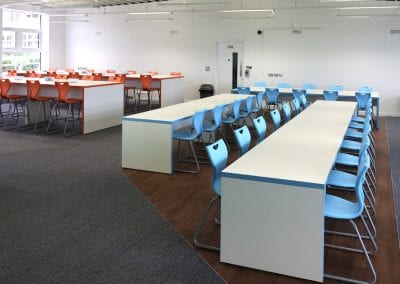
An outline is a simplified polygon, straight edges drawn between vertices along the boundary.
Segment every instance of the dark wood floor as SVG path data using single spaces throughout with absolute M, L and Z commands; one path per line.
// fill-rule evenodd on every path
M 134 170 L 124 170 L 132 181 L 187 241 L 193 246 L 192 238 L 195 227 L 200 217 L 213 195 L 210 185 L 211 170 L 209 165 L 202 165 L 200 174 L 175 173 L 172 175 L 160 174 Z M 377 283 L 400 283 L 400 254 L 396 228 L 388 153 L 385 124 L 382 118 L 380 130 L 375 130 L 377 145 L 377 212 L 376 221 L 378 233 L 377 237 L 378 251 L 372 258 L 378 277 Z M 229 283 L 308 283 L 303 280 L 252 269 L 226 264 L 219 262 L 219 253 L 197 249 L 198 253 Z M 362 255 L 329 249 L 325 249 L 325 272 L 368 280 L 369 275 L 365 259 Z M 210 220 L 203 232 L 201 238 L 217 245 L 219 237 L 219 227 Z M 353 244 L 358 244 L 356 240 L 327 236 L 325 242 Z M 345 226 L 338 222 L 332 222 L 328 220 L 327 227 L 339 229 Z M 229 158 L 236 159 L 238 154 L 232 151 Z M 327 279 L 325 283 L 335 283 Z

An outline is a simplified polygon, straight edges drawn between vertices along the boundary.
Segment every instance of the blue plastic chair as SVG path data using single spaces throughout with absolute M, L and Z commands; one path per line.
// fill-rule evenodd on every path
M 338 91 L 336 90 L 325 90 L 323 91 L 323 95 L 325 99 L 325 100 L 330 101 L 336 101 L 338 97 Z
M 300 101 L 300 97 L 301 95 L 305 95 L 306 97 L 306 93 L 305 89 L 292 89 L 292 93 L 293 97 Z
M 202 135 L 202 126 L 205 115 L 206 110 L 201 110 L 203 111 L 198 111 L 193 115 L 192 120 L 192 124 L 191 128 L 187 131 L 173 131 L 173 139 L 178 140 L 178 144 L 177 155 L 179 161 L 188 162 L 195 162 L 196 166 L 196 170 L 192 170 L 180 169 L 175 168 L 174 170 L 177 171 L 192 173 L 197 173 L 200 171 L 200 167 L 197 155 L 192 142 L 197 139 Z M 193 160 L 188 160 L 187 158 L 183 159 L 180 158 L 180 147 L 181 141 L 186 141 L 189 143 L 193 156 Z
M 365 111 L 367 108 L 368 101 L 371 100 L 371 93 L 369 92 L 355 92 L 355 96 L 357 101 L 357 115 L 358 115 L 360 110 Z
M 261 82 L 256 82 L 254 83 L 254 87 L 267 87 L 267 82 L 263 82 L 265 81 Z
M 208 143 L 210 143 L 214 133 L 214 140 L 216 136 L 218 131 L 219 131 L 223 138 L 223 134 L 220 128 L 222 123 L 222 114 L 224 106 L 222 105 L 217 105 L 212 111 L 212 120 L 207 119 L 203 121 L 203 132 L 208 133 L 209 133 L 209 136 Z
M 308 104 L 306 96 L 303 94 L 302 94 L 299 99 L 299 101 L 301 105 L 301 106 L 303 109 L 307 108 Z
M 251 114 L 255 114 L 259 112 L 263 115 L 264 114 L 263 107 L 263 102 L 265 95 L 265 93 L 263 92 L 259 92 L 256 96 L 256 106 L 254 103 L 251 109 Z
M 282 106 L 282 108 L 284 116 L 284 123 L 290 122 L 289 121 L 291 118 L 291 109 L 288 103 L 284 103 Z
M 369 93 L 373 92 L 373 88 L 368 86 L 360 86 L 358 91 L 362 93 Z
M 257 144 L 261 142 L 266 136 L 267 129 L 267 125 L 265 120 L 263 116 L 259 116 L 259 117 L 253 119 L 253 124 L 255 128 L 257 136 Z
M 330 88 L 330 90 L 335 91 L 343 91 L 344 89 L 345 88 L 341 85 L 331 85 Z
M 372 110 L 372 97 L 371 99 L 367 101 L 366 106 L 366 113 L 365 117 L 362 117 L 358 116 L 358 113 L 352 117 L 352 122 L 365 123 L 367 116 L 367 114 L 370 110 L 371 112 L 371 118 L 372 118 L 373 113 Z M 370 121 L 370 122 L 373 127 L 373 120 L 371 119 Z
M 240 94 L 250 94 L 250 87 L 237 87 L 237 93 Z
M 272 106 L 273 105 L 275 109 L 278 105 L 279 88 L 267 88 L 266 87 L 265 92 L 268 98 L 267 103 L 268 106 Z
M 325 244 L 325 247 L 343 250 L 363 253 L 367 261 L 370 271 L 374 277 L 369 283 L 376 283 L 376 273 L 369 256 L 369 254 L 359 230 L 354 220 L 360 218 L 366 229 L 369 238 L 373 241 L 373 237 L 367 226 L 363 212 L 369 213 L 365 208 L 365 197 L 363 187 L 363 185 L 366 179 L 366 173 L 370 163 L 369 158 L 366 154 L 360 165 L 359 173 L 357 176 L 355 186 L 356 202 L 352 202 L 340 197 L 334 195 L 328 194 L 325 195 L 324 210 L 324 217 L 340 220 L 346 220 L 350 222 L 361 245 L 362 250 L 346 247 L 328 244 Z M 324 274 L 325 278 L 333 279 L 347 282 L 362 283 L 361 281 L 346 277 L 329 274 Z
M 205 222 L 210 211 L 215 204 L 220 204 L 216 201 L 220 200 L 221 194 L 221 171 L 226 167 L 228 158 L 228 151 L 226 146 L 223 140 L 219 138 L 219 140 L 212 144 L 205 147 L 208 156 L 212 167 L 213 172 L 212 183 L 212 188 L 214 192 L 215 196 L 211 200 L 205 211 L 200 219 L 199 223 L 196 227 L 193 239 L 195 246 L 201 248 L 207 249 L 215 251 L 220 251 L 219 247 L 212 246 L 207 244 L 201 243 L 198 240 L 198 236 Z
M 237 124 L 239 119 L 241 100 L 236 100 L 236 101 L 226 107 L 226 108 L 230 109 L 226 112 L 223 112 L 222 119 L 222 124 L 229 125 L 233 133 L 234 129 L 234 124 Z M 228 149 L 230 149 L 228 142 L 227 145 Z M 225 132 L 223 132 L 224 134 L 225 139 L 226 137 Z
M 239 147 L 239 157 L 240 157 L 246 153 L 249 149 L 251 140 L 251 136 L 248 127 L 245 125 L 235 130 L 234 131 L 234 135 L 237 143 Z
M 292 104 L 295 111 L 295 115 L 299 114 L 301 110 L 301 106 L 299 101 L 296 98 L 292 100 Z
M 316 89 L 316 85 L 314 84 L 307 83 L 303 85 L 303 89 L 308 90 Z
M 243 119 L 243 123 L 246 124 L 246 117 L 250 116 L 251 114 L 251 113 L 253 102 L 255 99 L 255 97 L 253 96 L 248 96 L 244 101 L 244 106 L 241 107 L 239 111 L 239 117 L 242 121 Z
M 280 113 L 277 109 L 273 109 L 275 110 L 270 111 L 270 115 L 273 123 L 273 132 L 274 132 L 280 127 L 281 123 L 281 118 Z
M 289 83 L 279 83 L 277 86 L 277 88 L 291 88 L 291 84 Z

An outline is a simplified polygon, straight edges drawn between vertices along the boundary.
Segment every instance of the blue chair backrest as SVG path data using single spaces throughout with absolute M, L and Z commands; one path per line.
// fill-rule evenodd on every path
M 256 96 L 257 105 L 257 109 L 261 109 L 263 106 L 263 101 L 265 94 L 264 92 L 259 92 Z
M 250 96 L 246 98 L 245 103 L 245 109 L 243 109 L 244 112 L 249 113 L 251 112 L 253 102 L 255 98 L 254 96 Z
M 203 111 L 197 111 L 193 116 L 193 125 L 194 131 L 198 136 L 202 134 L 202 129 L 203 121 L 205 116 L 206 110 L 201 110 Z
M 212 187 L 214 192 L 219 196 L 221 195 L 221 171 L 226 167 L 228 158 L 228 151 L 223 139 L 219 139 L 214 143 L 206 146 L 206 151 L 208 156 L 213 170 Z
M 295 110 L 295 112 L 297 115 L 300 111 L 300 103 L 298 99 L 294 98 L 292 101 L 293 106 Z
M 361 215 L 364 209 L 364 198 L 365 198 L 364 194 L 363 185 L 366 179 L 366 173 L 370 166 L 370 158 L 369 156 L 366 152 L 362 158 L 362 159 L 358 168 L 357 176 L 356 180 L 355 189 L 357 199 L 358 209 L 358 215 Z
M 255 82 L 254 85 L 254 87 L 266 87 L 267 85 L 267 83 L 265 82 Z
M 280 113 L 277 109 L 273 109 L 275 110 L 270 111 L 270 115 L 273 123 L 273 131 L 275 131 L 279 128 L 281 123 L 281 118 Z
M 277 99 L 279 94 L 279 89 L 277 88 L 266 88 L 265 91 L 267 95 L 268 99 L 268 102 L 271 103 L 277 103 Z
M 357 101 L 357 108 L 360 109 L 365 109 L 367 108 L 367 104 L 368 102 L 371 98 L 371 93 L 363 92 L 355 92 L 355 96 Z
M 362 93 L 369 93 L 373 92 L 373 88 L 368 86 L 361 86 L 358 91 Z
M 303 89 L 292 89 L 292 93 L 294 97 L 295 98 L 299 100 L 300 102 L 300 96 L 302 95 L 306 95 L 306 91 Z
M 323 91 L 323 95 L 325 99 L 325 100 L 330 101 L 336 101 L 338 97 L 338 91 L 326 90 Z
M 330 90 L 335 91 L 343 91 L 344 89 L 345 88 L 341 85 L 331 85 Z
M 251 140 L 251 136 L 249 131 L 246 125 L 245 125 L 240 128 L 235 130 L 234 131 L 234 135 L 236 139 L 237 143 L 239 147 L 239 156 L 241 156 L 247 152 L 249 148 Z
M 218 105 L 214 108 L 213 113 L 214 124 L 216 127 L 220 127 L 221 126 L 222 114 L 224 106 L 222 105 Z
M 259 117 L 255 118 L 252 120 L 257 134 L 257 144 L 263 140 L 265 138 L 267 130 L 267 125 L 263 116 L 257 116 Z
M 250 87 L 237 87 L 237 90 L 238 94 L 250 94 Z
M 279 88 L 291 88 L 291 84 L 289 83 L 280 83 L 276 86 Z
M 314 84 L 307 84 L 309 83 L 303 85 L 303 89 L 307 90 L 310 89 L 316 89 L 316 85 Z
M 299 100 L 302 107 L 305 108 L 307 107 L 307 99 L 305 95 L 303 94 L 301 95 Z
M 284 115 L 284 120 L 286 124 L 291 118 L 291 109 L 288 103 L 284 103 L 282 106 L 283 113 Z

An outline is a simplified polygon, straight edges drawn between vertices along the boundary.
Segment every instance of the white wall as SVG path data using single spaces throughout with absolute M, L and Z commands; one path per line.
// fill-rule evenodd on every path
M 125 21 L 125 15 L 89 15 L 90 23 L 75 23 L 67 25 L 65 31 L 65 67 L 86 65 L 102 72 L 108 68 L 123 72 L 129 69 L 135 69 L 140 71 L 157 70 L 161 73 L 173 71 L 182 71 L 185 77 L 185 91 L 187 99 L 198 97 L 198 89 L 201 83 L 215 83 L 216 40 L 233 41 L 240 41 L 244 43 L 243 66 L 249 65 L 253 67 L 250 78 L 242 81 L 244 85 L 260 80 L 265 80 L 271 85 L 281 82 L 290 82 L 293 87 L 299 87 L 304 83 L 315 83 L 319 86 L 325 88 L 334 83 L 344 85 L 346 89 L 355 89 L 362 85 L 372 86 L 381 93 L 381 114 L 386 115 L 400 115 L 400 90 L 397 82 L 400 69 L 400 35 L 390 35 L 390 29 L 400 29 L 400 18 L 380 17 L 366 19 L 338 18 L 329 10 L 282 10 L 271 20 L 226 20 L 220 21 L 213 16 L 203 13 L 193 17 L 180 14 L 176 16 L 177 20 L 170 22 L 159 22 Z M 292 34 L 291 30 L 276 29 L 290 26 L 317 27 L 322 30 L 304 30 L 301 35 Z M 267 77 L 269 73 L 283 74 L 282 78 Z M 61 46 L 61 33 L 54 34 Z M 205 65 L 211 66 L 211 72 L 205 72 Z M 257 29 L 263 30 L 263 35 L 257 35 Z M 178 31 L 177 35 L 170 32 Z
M 50 24 L 48 32 L 49 38 L 48 62 L 48 66 L 45 65 L 47 64 L 43 64 L 43 69 L 54 68 L 60 68 L 58 69 L 68 68 L 65 62 L 65 24 Z

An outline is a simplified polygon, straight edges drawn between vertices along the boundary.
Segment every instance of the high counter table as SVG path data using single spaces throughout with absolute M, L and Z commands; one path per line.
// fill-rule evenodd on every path
M 96 81 L 77 80 L 69 82 L 70 88 L 68 97 L 82 99 L 82 133 L 85 134 L 111 127 L 120 125 L 123 117 L 123 106 L 124 86 L 122 83 L 118 83 L 105 81 Z M 54 85 L 54 81 L 48 81 L 36 78 L 23 78 L 19 79 L 10 77 L 11 86 L 10 93 L 25 95 L 27 94 L 26 79 L 33 80 L 39 80 L 41 84 L 39 96 L 57 97 L 57 91 Z M 31 107 L 35 105 L 35 102 L 30 102 L 28 101 Z M 55 80 L 55 81 L 66 82 L 66 80 Z
M 375 109 L 375 116 L 374 123 L 375 128 L 379 129 L 379 116 L 380 96 L 379 92 L 373 91 L 371 94 L 372 102 Z M 314 101 L 318 99 L 324 99 L 323 94 L 324 89 L 306 89 L 307 96 L 310 101 Z M 356 101 L 355 94 L 356 91 L 348 90 L 344 90 L 342 91 L 338 91 L 338 96 L 339 94 L 338 100 L 347 101 Z M 292 93 L 293 88 L 279 88 L 280 97 L 284 100 L 289 100 L 293 99 Z M 250 87 L 250 93 L 256 94 L 259 92 L 264 92 L 266 88 L 275 88 L 273 87 Z M 233 89 L 232 92 L 236 92 L 236 89 Z
M 356 108 L 356 102 L 317 101 L 225 169 L 222 174 L 221 217 L 221 249 L 220 260 L 224 262 L 286 275 L 322 282 L 324 269 L 324 200 L 327 177 L 334 163 L 352 116 Z
M 226 105 L 238 100 L 244 100 L 248 95 L 228 94 L 221 94 L 188 102 L 124 117 L 122 121 L 122 167 L 127 168 L 172 174 L 173 170 L 173 140 L 172 136 L 174 129 L 187 125 L 191 123 L 190 119 L 196 111 L 207 109 L 210 110 L 219 104 Z

